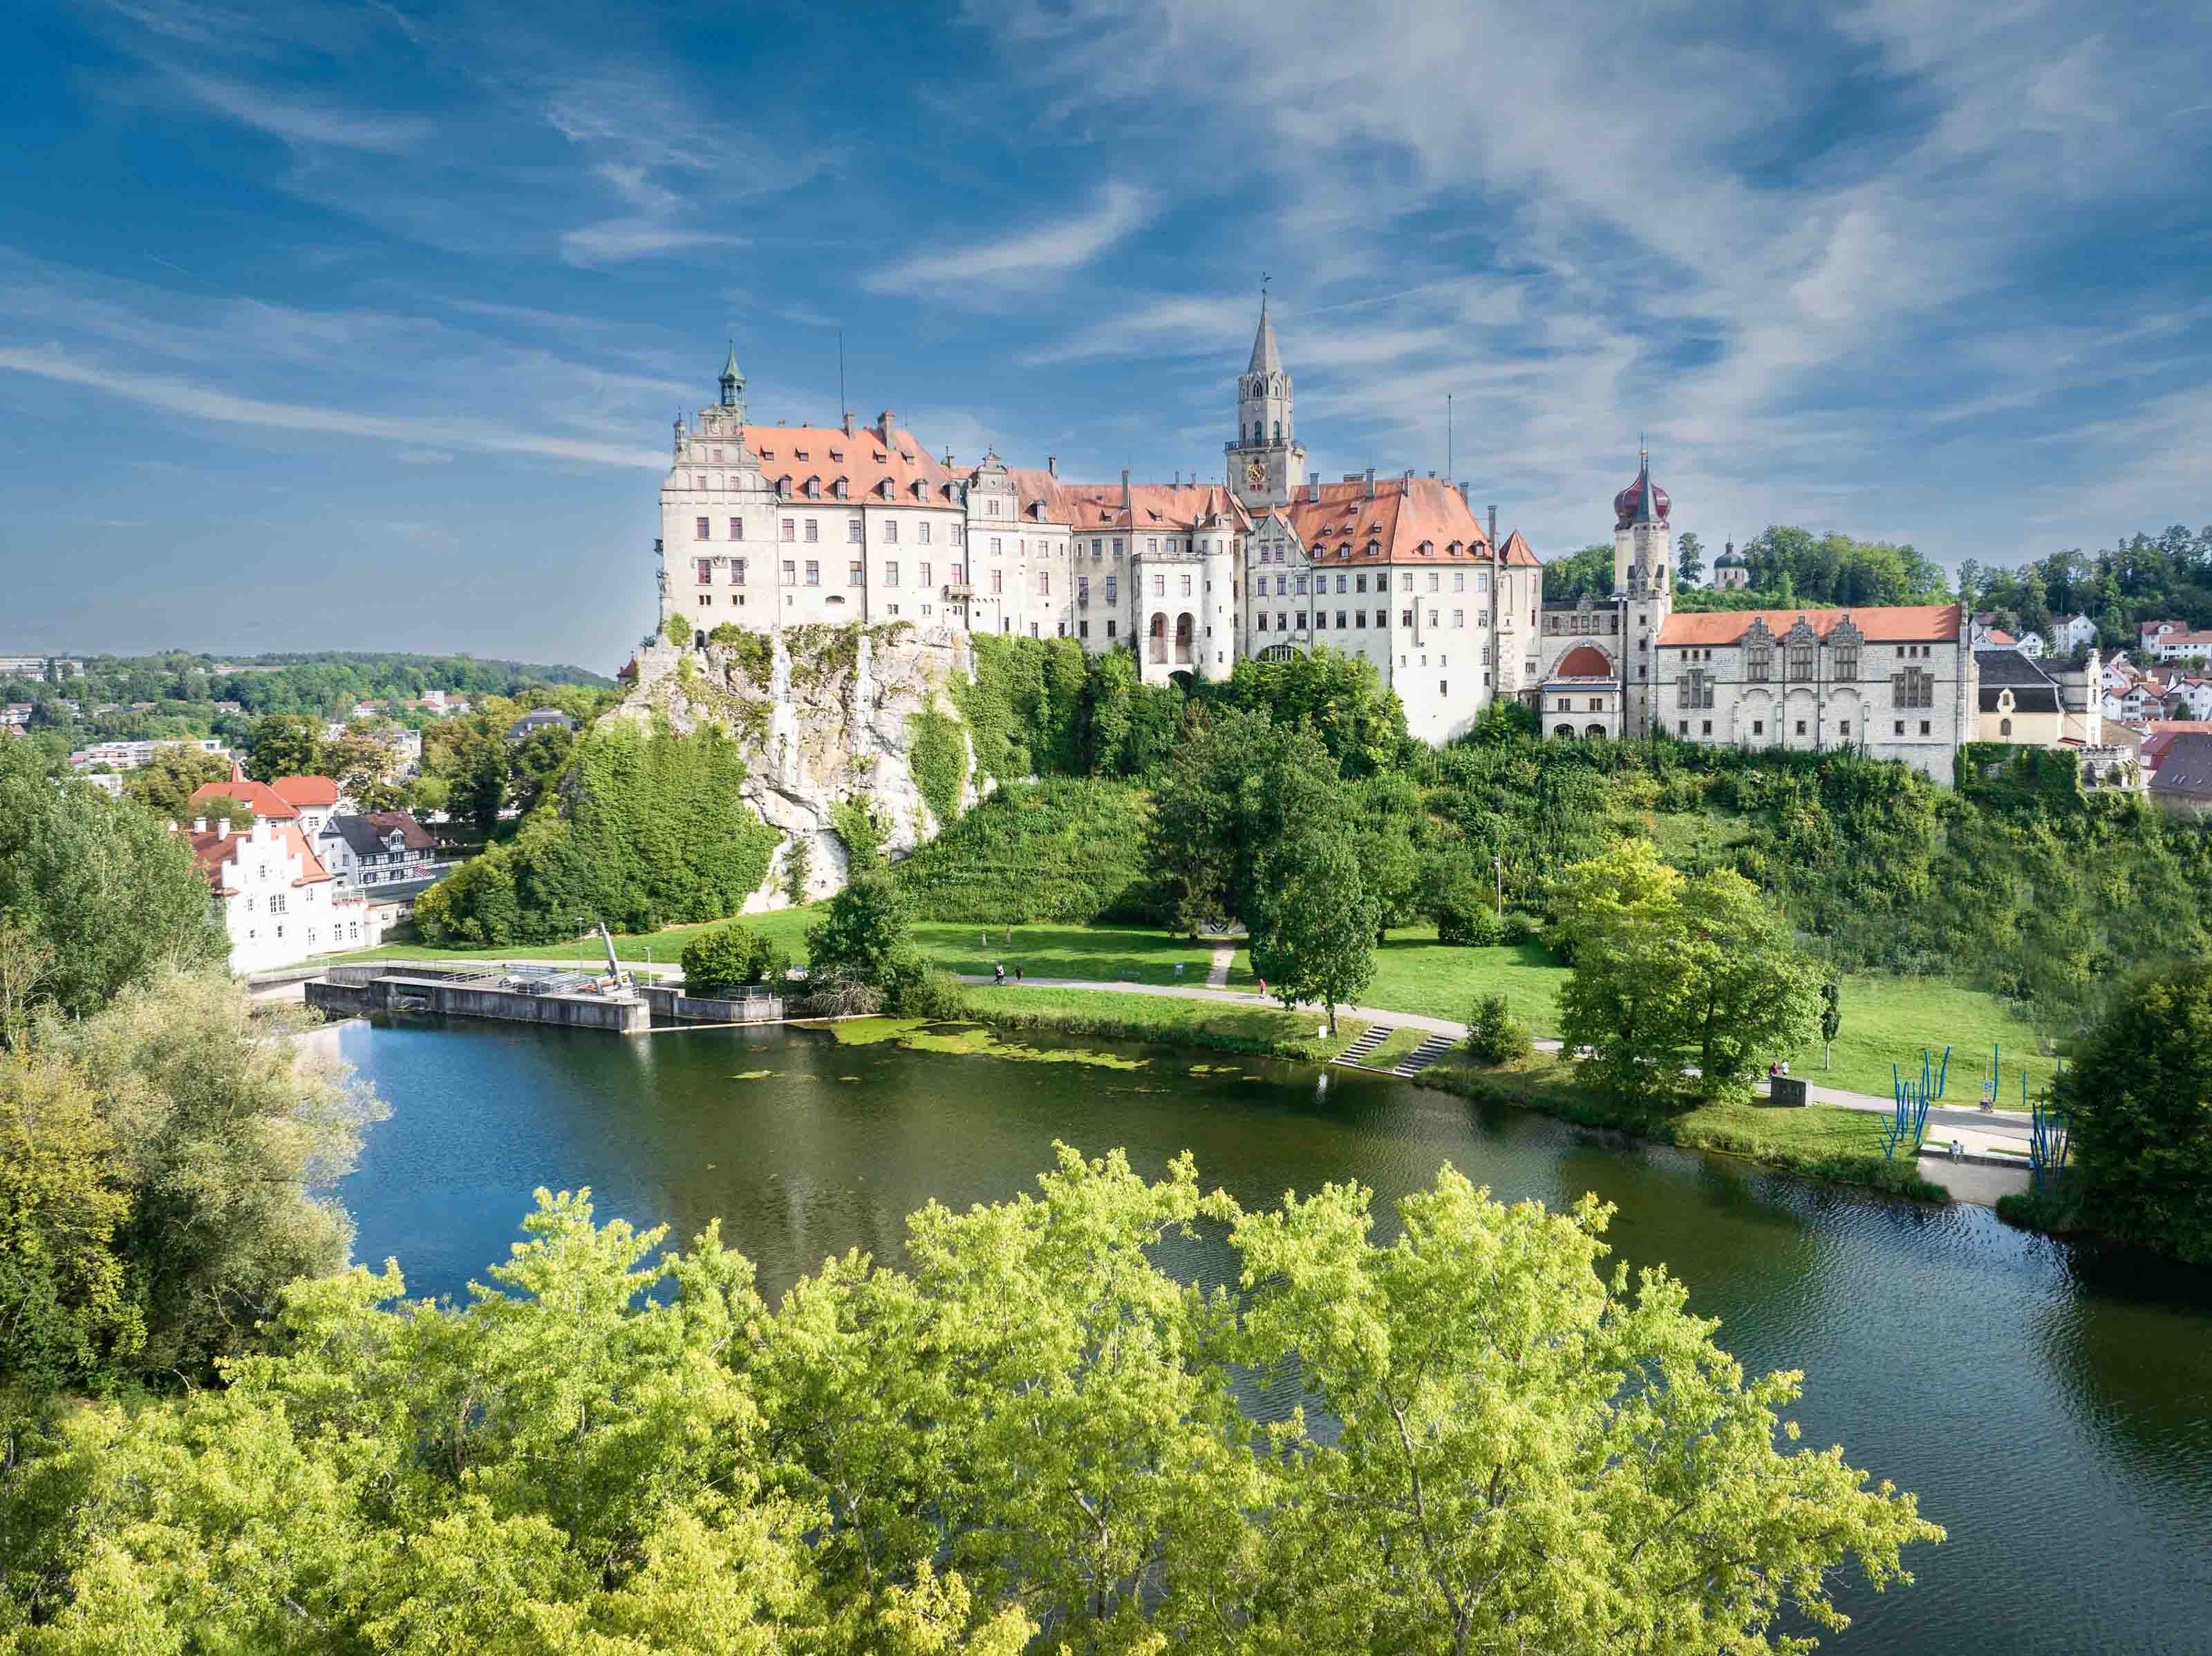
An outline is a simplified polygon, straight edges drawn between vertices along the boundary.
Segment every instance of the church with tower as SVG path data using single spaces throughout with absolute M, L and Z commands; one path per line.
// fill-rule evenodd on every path
M 656 542 L 662 634 L 703 649 L 718 631 L 856 623 L 1078 641 L 1087 652 L 1128 652 L 1146 682 L 1226 678 L 1240 658 L 1277 659 L 1322 646 L 1368 661 L 1403 704 L 1410 732 L 1434 743 L 1464 734 L 1501 697 L 1533 707 L 1547 736 L 1589 739 L 1671 732 L 1685 739 L 1747 745 L 1869 748 L 1943 776 L 1966 728 L 1973 657 L 1955 610 L 1674 613 L 1672 503 L 1642 455 L 1635 480 L 1616 495 L 1612 595 L 1547 603 L 1539 559 L 1517 530 L 1500 537 L 1494 505 L 1478 515 L 1467 482 L 1369 469 L 1325 482 L 1297 437 L 1294 387 L 1263 295 L 1221 481 L 1075 482 L 1048 456 L 1041 469 L 934 453 L 887 409 L 866 424 L 848 411 L 827 426 L 752 420 L 733 346 L 714 404 L 675 422 Z

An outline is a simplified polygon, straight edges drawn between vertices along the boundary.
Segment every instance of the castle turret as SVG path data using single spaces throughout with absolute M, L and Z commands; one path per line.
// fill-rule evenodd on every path
M 720 394 L 719 406 L 733 411 L 733 418 L 738 424 L 744 424 L 744 408 L 742 392 L 744 380 L 734 355 L 734 345 L 732 340 L 724 367 L 719 378 Z
M 1292 381 L 1284 367 L 1264 290 L 1260 316 L 1248 367 L 1238 384 L 1238 433 L 1225 446 L 1229 458 L 1229 485 L 1249 510 L 1285 504 L 1304 472 L 1306 453 L 1295 439 Z
M 1673 562 L 1670 496 L 1651 477 L 1647 449 L 1639 448 L 1639 470 L 1635 481 L 1614 496 L 1615 530 L 1614 599 L 1622 605 L 1622 734 L 1644 736 L 1653 730 L 1651 696 L 1656 640 L 1672 608 L 1671 568 Z

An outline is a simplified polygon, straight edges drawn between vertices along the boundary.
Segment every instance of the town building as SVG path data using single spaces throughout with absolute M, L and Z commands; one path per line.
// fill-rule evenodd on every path
M 209 879 L 214 901 L 230 942 L 229 968 L 239 974 L 291 966 L 317 954 L 375 946 L 381 934 L 360 897 L 340 892 L 295 821 L 261 817 L 240 832 L 230 820 L 198 817 L 190 826 L 192 854 Z
M 453 868 L 453 862 L 439 858 L 436 840 L 414 817 L 404 812 L 373 812 L 364 814 L 337 813 L 329 817 L 313 842 L 318 858 L 343 890 L 362 890 L 418 882 L 427 884 Z

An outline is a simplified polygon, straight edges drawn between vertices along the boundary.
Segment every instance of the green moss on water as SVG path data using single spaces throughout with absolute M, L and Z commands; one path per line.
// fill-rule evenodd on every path
M 1150 1059 L 1074 1046 L 1041 1047 L 1004 1038 L 980 1024 L 886 1017 L 844 1019 L 830 1026 L 841 1044 L 857 1046 L 888 1044 L 907 1050 L 1032 1062 L 1080 1064 L 1100 1068 L 1127 1071 L 1146 1068 Z
M 776 1072 L 771 1070 L 757 1070 L 736 1073 L 732 1078 L 741 1080 L 754 1080 L 772 1077 Z

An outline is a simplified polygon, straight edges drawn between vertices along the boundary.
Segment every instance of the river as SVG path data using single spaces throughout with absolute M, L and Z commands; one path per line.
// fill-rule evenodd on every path
M 599 1217 L 670 1224 L 683 1240 L 720 1216 L 726 1241 L 754 1259 L 770 1299 L 826 1257 L 856 1246 L 896 1259 L 906 1214 L 933 1197 L 957 1208 L 1032 1188 L 1056 1137 L 1094 1154 L 1121 1145 L 1148 1175 L 1188 1149 L 1203 1179 L 1253 1206 L 1348 1179 L 1373 1188 L 1388 1235 L 1388 1204 L 1449 1162 L 1501 1197 L 1565 1203 L 1590 1190 L 1619 1207 L 1610 1236 L 1632 1264 L 1666 1263 L 1747 1369 L 1802 1368 L 1806 1396 L 1794 1411 L 1811 1446 L 1842 1442 L 1851 1462 L 1912 1491 L 1951 1539 L 1911 1554 L 1917 1586 L 1883 1595 L 1845 1590 L 1852 1629 L 1822 1641 L 1824 1651 L 2021 1655 L 2212 1651 L 2212 1293 L 2202 1276 L 2109 1259 L 2012 1230 L 1980 1207 L 1923 1207 L 1583 1130 L 1383 1078 L 1163 1047 L 1114 1047 L 1145 1060 L 1132 1070 L 840 1046 L 820 1031 L 684 1030 L 629 1040 L 598 1033 L 459 1022 L 334 1031 L 337 1048 L 393 1107 L 338 1192 L 358 1222 L 357 1259 L 398 1258 L 412 1292 L 454 1295 L 507 1252 L 535 1187 L 592 1186 Z

